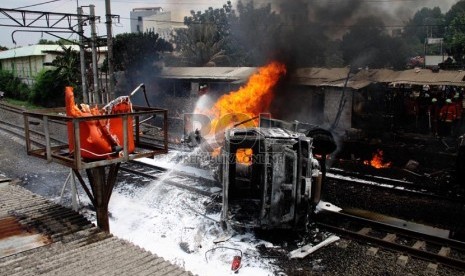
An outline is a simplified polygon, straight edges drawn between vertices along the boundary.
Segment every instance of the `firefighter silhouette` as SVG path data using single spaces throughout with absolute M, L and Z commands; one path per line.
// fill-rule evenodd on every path
M 439 135 L 442 136 L 450 136 L 451 134 L 453 124 L 455 121 L 457 117 L 456 108 L 455 104 L 453 104 L 451 99 L 447 98 L 445 104 L 441 109 L 439 114 L 440 122 L 440 131 Z

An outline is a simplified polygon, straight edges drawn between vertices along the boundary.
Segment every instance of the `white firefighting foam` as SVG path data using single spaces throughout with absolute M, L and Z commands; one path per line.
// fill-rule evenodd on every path
M 239 274 L 259 276 L 276 274 L 277 268 L 266 259 L 261 258 L 257 250 L 257 246 L 262 244 L 268 247 L 273 247 L 271 243 L 256 239 L 252 233 L 237 234 L 227 241 L 215 244 L 214 240 L 229 233 L 224 233 L 218 222 L 220 218 L 220 213 L 205 214 L 206 206 L 211 200 L 203 196 L 162 183 L 154 181 L 141 187 L 130 184 L 120 183 L 114 190 L 109 204 L 110 218 L 110 230 L 112 234 L 129 241 L 151 252 L 200 276 L 207 275 L 215 276 L 232 274 L 231 265 L 235 255 L 239 255 L 239 251 L 225 248 L 211 249 L 217 247 L 225 247 L 239 249 L 243 254 Z M 175 153 L 171 153 L 166 156 L 157 158 L 158 161 L 166 166 Z M 80 198 L 89 201 L 85 195 Z M 177 163 L 171 163 L 171 167 L 175 167 Z M 93 212 L 89 212 L 88 217 L 93 215 Z

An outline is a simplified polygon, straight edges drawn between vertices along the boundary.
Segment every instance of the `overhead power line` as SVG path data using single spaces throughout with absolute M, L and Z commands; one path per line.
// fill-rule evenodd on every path
M 31 5 L 20 7 L 14 9 L 20 9 L 32 7 L 46 4 L 54 2 L 63 1 L 61 0 L 50 0 L 52 1 L 48 1 L 44 2 Z
M 416 28 L 433 27 L 444 27 L 447 25 L 441 24 L 415 24 L 411 25 L 401 24 L 396 24 L 392 25 L 375 26 L 378 28 L 383 28 L 387 29 L 392 28 L 399 28 L 412 27 Z M 361 28 L 372 28 L 372 26 L 347 25 L 323 23 L 319 26 L 323 27 L 336 28 L 350 28 L 354 27 Z M 148 19 L 144 19 L 144 21 L 162 23 L 180 24 L 184 24 L 184 21 L 164 20 Z M 302 24 L 295 24 L 283 23 L 282 26 L 309 26 L 319 22 L 310 22 Z M 200 25 L 204 24 L 208 25 L 212 25 L 217 24 L 212 22 L 190 22 L 190 24 Z M 138 18 L 120 17 L 121 20 L 134 21 L 138 21 Z M 4 17 L 0 17 L 0 20 L 8 20 L 12 19 L 21 20 L 21 18 L 13 17 L 8 18 Z M 43 21 L 48 19 L 40 18 L 35 21 Z M 455 24 L 458 26 L 465 26 L 465 24 Z M 105 24 L 101 22 L 97 24 Z
M 377 26 L 377 28 L 385 29 L 396 28 L 400 28 L 411 27 L 415 28 L 434 27 L 446 27 L 446 25 L 436 25 L 432 24 L 418 25 L 405 25 L 399 24 L 401 25 L 391 25 Z M 332 28 L 343 28 L 343 29 L 355 27 L 360 28 L 371 28 L 374 26 L 363 26 L 349 25 L 327 24 L 322 24 L 318 26 Z M 179 21 L 157 20 L 144 20 L 147 21 L 161 23 L 184 24 L 184 21 Z M 313 24 L 308 23 L 306 24 L 300 24 L 302 25 L 294 24 L 284 24 L 281 26 L 309 26 Z M 189 24 L 200 25 L 204 24 L 211 25 L 216 23 L 210 23 L 192 22 Z M 134 19 L 121 17 L 120 20 L 126 20 L 131 21 L 129 20 L 137 21 L 137 19 Z M 11 18 L 0 17 L 0 20 L 6 20 Z M 105 24 L 104 22 L 100 22 L 96 24 L 99 25 Z M 455 26 L 465 26 L 465 24 L 458 24 Z M 43 21 L 47 19 L 39 19 L 35 21 Z M 14 19 L 20 19 L 19 17 Z M 0 22 L 0 26 L 3 26 Z
M 414 27 L 418 28 L 429 27 L 444 27 L 447 25 L 441 24 L 422 24 L 420 25 L 416 24 L 412 25 L 400 24 L 394 24 L 396 25 L 391 25 L 375 26 L 381 28 L 397 28 Z M 371 28 L 374 26 L 365 26 L 351 25 L 329 24 L 321 24 L 322 27 L 347 28 L 357 27 L 358 28 Z M 163 20 L 151 19 L 144 19 L 144 21 L 162 23 L 180 23 L 184 24 L 184 21 Z M 291 24 L 285 23 L 281 25 L 288 26 L 297 26 L 310 25 L 316 22 L 310 22 L 303 24 Z M 195 24 L 199 25 L 206 24 L 217 24 L 213 22 L 190 22 L 190 24 Z M 133 21 L 138 21 L 138 18 L 120 17 L 120 19 L 124 20 Z M 464 23 L 460 25 L 465 25 Z M 394 1 L 396 0 L 389 0 Z
M 136 4 L 142 4 L 165 5 L 190 5 L 194 6 L 199 5 L 210 5 L 219 4 L 222 6 L 226 2 L 221 0 L 214 2 L 216 1 L 212 1 L 194 2 L 171 1 L 165 2 L 167 1 L 140 0 L 136 1 L 120 0 L 112 0 L 112 2 L 121 3 L 128 3 L 128 2 Z M 375 3 L 380 2 L 378 3 L 391 2 L 426 2 L 430 0 L 358 0 L 358 2 L 371 3 Z M 347 2 L 347 0 L 315 0 L 320 2 L 335 3 Z M 102 2 L 106 0 L 95 0 Z M 268 2 L 273 2 L 272 0 Z

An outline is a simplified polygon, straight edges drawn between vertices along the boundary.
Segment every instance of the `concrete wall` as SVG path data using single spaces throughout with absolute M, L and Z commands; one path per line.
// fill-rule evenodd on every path
M 143 18 L 143 32 L 152 31 L 160 35 L 161 38 L 166 39 L 170 38 L 171 33 L 172 29 L 171 18 L 171 12 L 160 12 L 153 15 L 149 16 Z
M 154 8 L 149 8 L 143 9 L 145 8 L 135 9 L 130 12 L 130 19 L 131 33 L 142 32 L 143 32 L 145 28 L 144 25 L 148 22 L 144 22 L 145 17 L 146 17 L 162 12 L 162 9 L 158 7 L 152 7 Z
M 43 56 L 32 56 L 20 57 L 12 59 L 5 59 L 0 61 L 2 70 L 9 71 L 19 78 L 25 83 L 29 85 L 33 85 L 35 77 L 39 74 L 38 73 L 45 68 L 52 68 L 49 66 L 44 66 L 44 62 L 51 62 L 57 55 L 45 55 Z
M 435 66 L 439 64 L 440 63 L 444 62 L 448 57 L 449 56 L 435 55 L 426 55 L 425 58 L 425 66 Z
M 339 105 L 342 93 L 342 88 L 330 88 L 326 87 L 324 93 L 325 97 L 324 104 L 324 125 L 331 126 L 333 123 L 337 115 L 339 109 Z M 352 108 L 353 94 L 351 89 L 346 89 L 345 93 L 345 97 L 346 101 L 337 126 L 337 129 L 348 129 L 352 127 Z

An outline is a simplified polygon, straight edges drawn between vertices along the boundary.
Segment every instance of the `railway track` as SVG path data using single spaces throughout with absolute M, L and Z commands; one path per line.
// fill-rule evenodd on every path
M 373 245 L 368 250 L 367 254 L 376 254 L 380 247 L 397 252 L 399 253 L 397 263 L 404 266 L 408 261 L 409 256 L 421 259 L 430 262 L 432 267 L 437 266 L 438 263 L 456 269 L 465 270 L 465 242 L 460 241 L 444 237 L 444 232 L 437 235 L 425 233 L 429 231 L 435 231 L 430 229 L 416 230 L 409 229 L 405 227 L 393 225 L 345 213 L 329 211 L 321 211 L 316 218 L 316 222 L 318 226 L 331 232 L 336 233 L 346 238 L 358 240 L 363 243 L 367 243 Z
M 24 129 L 24 128 L 25 127 L 14 124 L 2 121 L 0 121 L 0 129 L 10 134 L 23 139 L 25 138 Z M 32 143 L 35 145 L 40 146 L 44 146 L 45 138 L 45 134 L 42 132 L 30 129 L 29 131 L 31 138 Z M 67 144 L 67 141 L 66 141 L 51 137 L 50 140 L 52 144 L 52 146 L 55 146 Z
M 136 185 L 149 181 L 156 180 L 161 181 L 165 184 L 194 192 L 201 195 L 209 197 L 213 197 L 219 190 L 215 188 L 216 182 L 206 178 L 180 171 L 171 170 L 153 165 L 146 164 L 136 161 L 130 161 L 122 164 L 120 168 L 125 174 L 122 175 L 123 178 L 131 178 L 130 182 Z M 0 130 L 24 141 L 25 137 L 24 128 L 23 124 L 15 124 L 1 120 L 0 123 Z M 33 144 L 40 147 L 44 147 L 45 141 L 45 134 L 42 132 L 30 129 L 31 140 Z M 0 108 L 3 110 L 17 114 L 21 114 L 23 110 L 1 103 Z M 67 144 L 67 141 L 63 141 L 55 138 L 51 138 L 52 146 Z
M 423 185 L 407 181 L 369 175 L 364 175 L 354 172 L 349 172 L 336 169 L 330 169 L 327 175 L 327 178 L 335 180 L 341 183 L 348 183 L 356 185 L 363 185 L 405 194 L 412 194 L 418 196 L 422 196 L 434 199 L 446 200 L 454 202 L 463 202 L 465 199 L 462 194 L 454 194 L 444 195 L 437 192 L 426 190 Z M 0 123 L 0 129 L 17 138 L 24 140 L 24 125 L 11 123 L 2 120 Z M 123 165 L 122 170 L 128 173 L 132 173 L 148 179 L 159 180 L 163 174 L 159 173 L 150 173 L 144 172 L 144 169 L 138 168 L 134 168 L 135 164 L 130 165 Z M 43 147 L 45 142 L 45 133 L 36 130 L 30 129 L 31 141 L 35 146 Z M 177 181 L 185 182 L 185 180 L 181 177 L 195 179 L 197 176 L 184 173 L 180 171 L 171 171 L 170 178 L 178 177 Z M 20 114 L 22 109 L 11 107 L 4 104 L 0 104 L 0 108 Z M 67 141 L 50 137 L 53 146 L 67 144 Z M 200 181 L 211 186 L 215 185 L 210 179 L 199 179 Z M 173 181 L 166 180 L 165 183 L 170 183 L 174 185 Z M 179 146 L 174 148 L 179 151 Z
M 326 211 L 318 214 L 316 221 L 318 226 L 332 232 L 337 233 L 342 236 L 399 252 L 399 262 L 405 260 L 406 254 L 429 261 L 433 264 L 438 263 L 465 271 L 465 243 L 442 237 L 437 237 L 384 224 L 352 215 L 337 213 L 330 213 Z M 217 198 L 221 196 L 221 190 L 215 181 L 187 172 L 135 161 L 122 163 L 120 168 L 121 173 L 119 177 L 134 185 L 142 185 L 155 180 L 174 187 L 192 192 L 199 195 L 211 198 Z M 380 187 L 401 192 L 406 192 L 409 182 L 370 176 L 365 178 L 361 175 L 352 175 L 352 182 L 374 182 L 381 183 Z M 24 131 L 21 125 L 1 122 L 0 126 L 2 130 L 9 129 L 8 133 L 24 139 Z M 329 177 L 342 181 L 341 176 L 348 176 L 347 174 L 331 171 Z M 41 133 L 37 131 L 37 139 L 40 140 Z M 423 194 L 428 194 L 420 190 L 413 192 Z M 4 104 L 0 104 L 1 109 Z
M 24 109 L 11 105 L 8 104 L 4 102 L 0 101 L 0 109 L 7 111 L 13 112 L 16 113 L 21 113 L 25 110 Z
M 17 138 L 24 140 L 25 138 L 24 121 L 22 115 L 23 109 L 3 103 L 0 103 L 0 109 L 3 113 L 1 117 L 0 124 L 0 130 L 1 130 Z M 41 123 L 32 119 L 30 122 L 31 125 L 29 129 L 30 138 L 32 143 L 37 146 L 42 147 L 45 145 L 45 134 L 41 131 L 40 131 L 33 128 Z M 67 141 L 51 136 L 50 140 L 53 146 L 63 145 L 68 143 Z M 64 131 L 66 126 L 63 122 L 54 120 L 50 120 L 50 124 L 54 124 L 57 125 L 57 128 L 63 128 Z M 36 127 L 38 129 L 41 127 Z
M 465 200 L 465 198 L 463 194 L 452 192 L 448 193 L 444 190 L 438 189 L 433 190 L 421 183 L 400 179 L 395 179 L 373 175 L 368 175 L 350 171 L 346 171 L 335 168 L 328 169 L 327 177 L 343 183 L 350 183 L 356 185 L 362 185 L 374 187 L 381 189 L 416 195 L 420 195 L 426 197 L 444 200 L 448 200 L 456 202 Z M 1 129 L 19 138 L 24 138 L 24 130 L 23 123 L 18 124 L 14 123 L 10 123 L 2 120 L 0 124 L 0 129 Z M 7 104 L 0 103 L 0 109 L 13 113 L 20 116 L 24 110 Z M 31 129 L 31 134 L 35 136 L 33 140 L 36 145 L 42 145 L 45 140 L 43 132 Z M 183 151 L 189 151 L 185 147 L 181 147 L 176 144 L 169 143 L 169 148 L 172 150 Z M 68 142 L 58 139 L 52 138 L 52 142 L 58 145 L 67 143 Z M 177 172 L 177 176 L 181 174 L 181 172 Z M 60 123 L 64 126 L 64 122 L 57 122 Z
M 24 138 L 24 121 L 22 115 L 24 109 L 4 103 L 0 102 L 0 109 L 7 114 L 0 114 L 0 129 L 19 138 Z M 66 123 L 62 121 L 53 120 L 49 120 L 49 124 L 56 124 L 56 129 L 60 129 L 64 133 L 61 139 L 51 136 L 51 142 L 55 145 L 60 145 L 69 143 L 65 140 L 67 135 L 66 128 Z M 45 141 L 45 136 L 43 132 L 33 129 L 34 127 L 30 127 L 30 134 L 34 136 L 32 140 L 33 145 L 43 146 L 42 141 Z M 153 132 L 148 139 L 146 135 L 141 135 L 141 140 L 144 141 L 148 140 L 152 143 L 162 146 L 164 142 L 162 136 L 158 139 L 154 137 Z M 168 142 L 168 149 L 173 150 L 182 151 L 186 152 L 191 150 L 184 145 L 178 143 Z M 150 129 L 144 122 L 141 126 L 147 134 L 151 134 Z M 40 125 L 39 121 L 34 120 L 34 118 L 30 118 L 30 124 L 35 125 Z M 37 127 L 39 130 L 40 126 Z
M 418 182 L 376 176 L 374 175 L 367 175 L 356 172 L 350 172 L 335 168 L 331 168 L 325 176 L 329 179 L 335 180 L 341 183 L 349 183 L 355 185 L 365 186 L 387 191 L 411 195 L 440 200 L 445 200 L 453 202 L 461 202 L 465 201 L 465 196 L 459 191 L 451 191 L 447 189 L 441 189 L 441 187 L 436 188 L 432 188 L 422 183 Z
M 140 181 L 136 181 L 135 178 L 140 177 L 146 180 L 157 180 L 169 185 L 184 189 L 206 196 L 214 196 L 218 191 L 217 182 L 207 178 L 202 177 L 186 172 L 175 170 L 170 170 L 165 168 L 136 161 L 130 161 L 122 164 L 120 168 L 123 172 L 127 173 L 122 177 L 130 177 L 129 174 L 133 175 L 131 183 L 137 184 Z M 1 130 L 17 138 L 24 140 L 25 138 L 24 127 L 23 123 L 13 123 L 2 120 L 0 122 L 0 130 Z M 30 129 L 30 137 L 33 144 L 39 146 L 43 147 L 45 142 L 45 133 L 36 130 Z M 0 102 L 0 109 L 6 112 L 9 112 L 21 117 L 23 109 L 6 104 Z M 67 141 L 65 141 L 51 137 L 52 146 L 67 144 Z M 58 122 L 64 127 L 67 126 L 62 122 Z
M 121 176 L 131 179 L 127 182 L 133 183 L 136 185 L 146 182 L 145 179 L 161 181 L 165 184 L 190 191 L 208 197 L 213 197 L 218 196 L 221 190 L 216 182 L 208 178 L 201 177 L 197 175 L 153 165 L 147 164 L 137 161 L 132 161 L 121 164 L 120 170 L 126 173 Z M 136 179 L 141 176 L 143 179 Z

